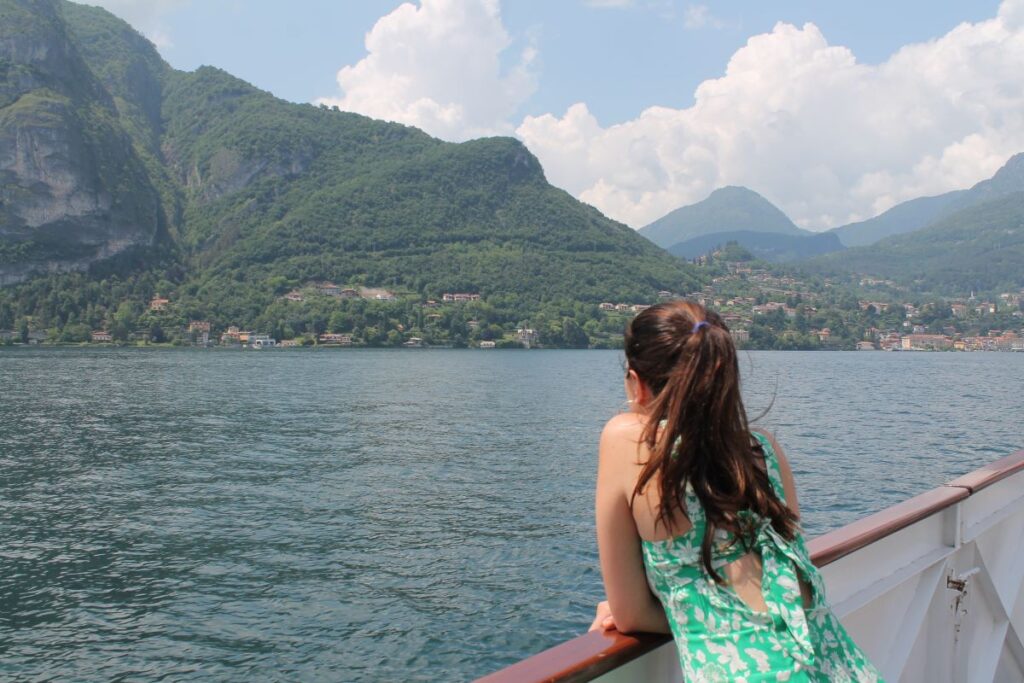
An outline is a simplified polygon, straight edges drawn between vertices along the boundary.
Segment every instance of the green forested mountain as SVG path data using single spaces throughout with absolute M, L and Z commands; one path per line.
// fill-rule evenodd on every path
M 639 230 L 641 234 L 660 246 L 667 248 L 702 235 L 740 231 L 774 233 L 786 235 L 807 235 L 814 234 L 800 229 L 780 210 L 759 194 L 745 187 L 728 186 L 716 190 L 699 203 L 678 208 Z
M 897 205 L 873 218 L 839 227 L 830 231 L 838 236 L 845 246 L 866 246 L 890 236 L 912 232 L 920 229 L 963 209 L 1015 192 L 1024 191 L 1024 153 L 1018 153 L 1009 159 L 1003 167 L 991 178 L 980 182 L 968 189 L 949 192 L 938 196 L 916 198 Z
M 956 295 L 963 295 L 973 291 L 1017 291 L 1024 288 L 1024 192 L 1016 192 L 980 203 L 961 210 L 917 231 L 884 239 L 871 246 L 854 248 L 821 257 L 809 263 L 809 267 L 824 272 L 848 272 L 880 276 L 911 286 L 914 290 Z
M 201 266 L 198 295 L 225 295 L 237 281 L 256 285 L 275 275 L 296 282 L 320 278 L 409 289 L 433 297 L 445 291 L 469 291 L 489 295 L 510 294 L 536 301 L 554 297 L 584 301 L 642 299 L 663 288 L 680 288 L 687 279 L 680 266 L 661 250 L 547 183 L 538 162 L 518 141 L 501 138 L 478 140 L 457 145 L 439 142 L 414 129 L 329 110 L 281 102 L 217 70 L 207 68 L 173 77 L 165 107 L 169 123 L 164 144 L 188 196 L 182 239 Z
M 146 298 L 158 292 L 172 298 L 181 316 L 244 325 L 267 322 L 267 310 L 279 310 L 283 293 L 316 280 L 387 288 L 422 300 L 449 291 L 475 292 L 499 306 L 508 320 L 522 320 L 551 302 L 652 301 L 658 290 L 686 291 L 698 285 L 693 270 L 629 229 L 548 184 L 537 159 L 514 139 L 495 138 L 455 144 L 435 140 L 417 129 L 317 106 L 285 102 L 211 66 L 187 74 L 170 68 L 143 37 L 104 10 L 57 0 L 0 0 L 0 178 L 0 279 L 9 284 L 24 279 L 33 268 L 51 272 L 92 266 L 91 273 L 56 275 L 0 290 L 0 329 L 30 318 L 34 327 L 108 326 L 119 309 L 129 327 L 144 317 Z M 295 332 L 309 327 L 312 314 L 289 310 Z M 35 160 L 25 151 L 26 140 L 54 151 Z

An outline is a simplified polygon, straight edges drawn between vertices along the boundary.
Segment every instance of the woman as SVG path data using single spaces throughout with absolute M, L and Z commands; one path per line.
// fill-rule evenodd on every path
M 799 509 L 791 470 L 781 449 L 770 435 L 750 430 L 740 393 L 737 356 L 729 331 L 717 314 L 687 300 L 649 307 L 633 319 L 625 333 L 626 395 L 633 410 L 610 419 L 600 438 L 596 517 L 601 567 L 608 601 L 599 605 L 593 628 L 673 633 L 685 681 L 880 681 L 880 676 L 826 605 L 822 579 L 809 558 L 799 526 Z

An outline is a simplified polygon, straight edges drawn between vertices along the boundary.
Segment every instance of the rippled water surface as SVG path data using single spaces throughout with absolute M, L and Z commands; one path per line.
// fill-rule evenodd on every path
M 601 590 L 593 538 L 592 503 L 596 442 L 602 423 L 623 406 L 620 354 L 600 351 L 196 351 L 0 349 L 0 677 L 38 681 L 469 680 L 585 630 Z M 762 424 L 776 431 L 793 464 L 809 533 L 818 534 L 916 494 L 1022 447 L 1024 354 L 751 353 L 743 358 L 748 406 L 754 414 L 776 399 Z

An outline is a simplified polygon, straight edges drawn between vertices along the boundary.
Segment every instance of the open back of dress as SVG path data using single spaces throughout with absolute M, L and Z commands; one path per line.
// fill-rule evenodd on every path
M 664 607 L 676 642 L 683 672 L 687 681 L 781 680 L 878 682 L 879 674 L 846 633 L 827 605 L 822 579 L 808 556 L 802 532 L 790 541 L 778 534 L 768 520 L 747 511 L 739 513 L 748 527 L 755 530 L 744 546 L 725 530 L 717 530 L 712 543 L 712 567 L 722 575 L 726 566 L 751 572 L 760 563 L 762 604 L 749 604 L 729 586 L 718 584 L 702 565 L 700 554 L 706 527 L 705 513 L 691 487 L 686 487 L 686 514 L 693 527 L 683 534 L 661 541 L 643 540 L 644 562 L 650 587 Z M 767 437 L 754 433 L 764 451 L 768 476 L 776 496 L 786 501 L 777 456 Z M 809 584 L 810 598 L 806 605 L 801 590 L 801 578 Z

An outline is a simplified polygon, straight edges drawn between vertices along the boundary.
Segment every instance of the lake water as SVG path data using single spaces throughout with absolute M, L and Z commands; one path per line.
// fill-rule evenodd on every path
M 603 422 L 623 407 L 621 354 L 597 351 L 297 350 L 293 351 L 0 349 L 0 678 L 38 681 L 469 680 L 582 632 L 602 592 L 593 537 L 592 502 L 597 437 Z M 793 464 L 808 531 L 813 536 L 919 493 L 1022 447 L 1024 354 L 754 353 L 743 355 L 745 391 L 752 415 L 774 402 L 761 424 L 776 431 Z

